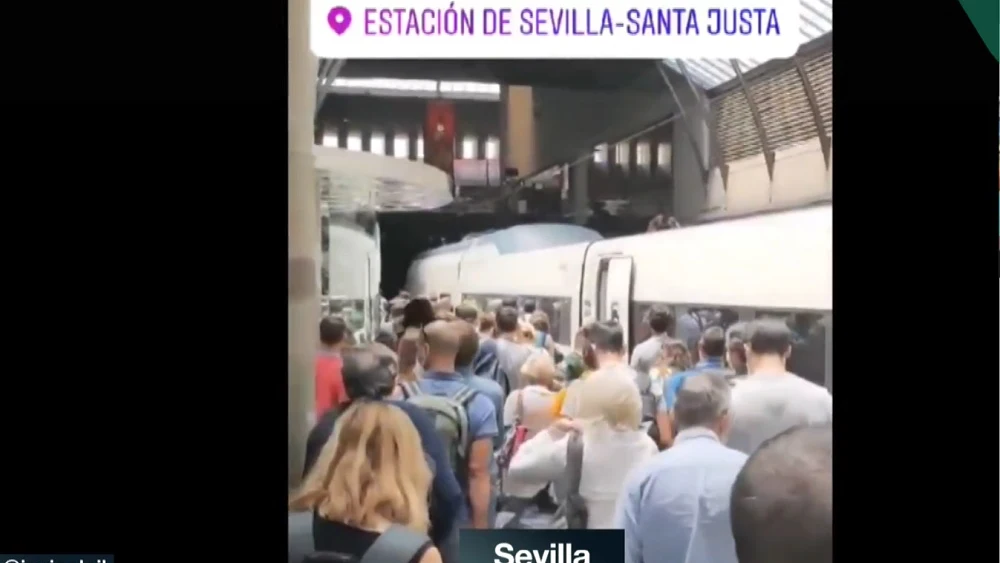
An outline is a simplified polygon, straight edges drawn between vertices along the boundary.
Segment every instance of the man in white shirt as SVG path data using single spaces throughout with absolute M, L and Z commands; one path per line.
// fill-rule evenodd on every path
M 729 446 L 749 454 L 756 450 L 763 442 L 794 426 L 832 423 L 832 396 L 827 389 L 787 371 L 786 362 L 791 352 L 794 335 L 784 322 L 774 319 L 760 319 L 747 324 L 745 335 L 748 376 L 735 385 L 732 395 L 732 428 L 728 442 Z
M 648 373 L 659 357 L 664 345 L 668 342 L 675 340 L 669 335 L 674 332 L 676 325 L 675 319 L 668 309 L 657 305 L 652 308 L 648 315 L 648 324 L 652 333 L 650 337 L 636 346 L 632 353 L 631 362 L 631 367 L 641 373 Z

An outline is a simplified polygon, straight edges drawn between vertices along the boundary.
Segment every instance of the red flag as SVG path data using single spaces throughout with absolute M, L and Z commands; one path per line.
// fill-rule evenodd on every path
M 455 119 L 455 113 L 453 103 L 446 101 L 433 100 L 428 102 L 424 130 L 424 161 L 444 171 L 450 175 L 454 173 Z

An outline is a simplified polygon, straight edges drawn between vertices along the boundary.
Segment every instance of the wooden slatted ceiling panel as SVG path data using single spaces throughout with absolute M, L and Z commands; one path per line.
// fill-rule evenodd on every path
M 712 108 L 716 116 L 718 138 L 724 162 L 731 162 L 763 152 L 760 141 L 746 97 L 741 89 L 736 89 L 712 101 Z
M 771 150 L 779 150 L 818 136 L 812 111 L 797 69 L 791 65 L 783 71 L 760 78 L 748 86 L 758 109 Z M 737 88 L 712 101 L 712 108 L 715 113 L 718 138 L 725 163 L 763 153 L 763 148 L 743 88 Z M 832 136 L 832 53 L 825 53 L 804 63 L 804 68 L 816 95 L 820 113 L 827 134 Z
M 832 137 L 833 129 L 832 121 L 833 115 L 832 56 L 832 51 L 805 62 L 806 73 L 816 94 L 823 122 L 828 136 Z
M 776 151 L 800 143 L 817 136 L 814 117 L 804 90 L 801 78 L 796 68 L 792 67 L 750 85 L 751 96 L 757 105 L 770 148 Z

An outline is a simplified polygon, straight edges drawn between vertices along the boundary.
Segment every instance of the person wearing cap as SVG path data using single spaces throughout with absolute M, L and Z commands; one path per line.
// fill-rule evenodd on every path
M 343 382 L 348 401 L 326 412 L 318 421 L 307 437 L 305 462 L 303 475 L 307 474 L 318 458 L 323 448 L 333 435 L 337 419 L 352 402 L 359 400 L 387 400 L 396 385 L 396 364 L 390 350 L 378 343 L 367 347 L 349 348 L 342 351 L 343 365 Z M 419 434 L 424 452 L 434 472 L 430 513 L 431 527 L 430 536 L 436 545 L 441 546 L 450 536 L 459 517 L 465 519 L 463 495 L 457 479 L 450 467 L 443 442 L 436 432 L 434 423 L 426 413 L 415 405 L 401 401 L 388 401 L 407 414 Z

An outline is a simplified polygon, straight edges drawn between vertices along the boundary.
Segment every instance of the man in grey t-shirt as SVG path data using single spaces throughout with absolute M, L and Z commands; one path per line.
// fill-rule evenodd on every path
M 521 369 L 524 363 L 534 351 L 533 346 L 519 343 L 515 341 L 519 325 L 519 315 L 516 308 L 505 306 L 499 309 L 496 314 L 496 324 L 499 336 L 496 340 L 496 346 L 499 369 L 498 381 L 508 394 L 512 391 L 520 388 L 520 382 L 519 378 Z
M 649 313 L 647 322 L 653 333 L 651 337 L 636 346 L 632 354 L 630 365 L 636 371 L 642 373 L 648 373 L 655 363 L 664 345 L 674 340 L 670 335 L 675 330 L 675 320 L 671 313 L 665 308 L 660 306 L 654 306 Z

